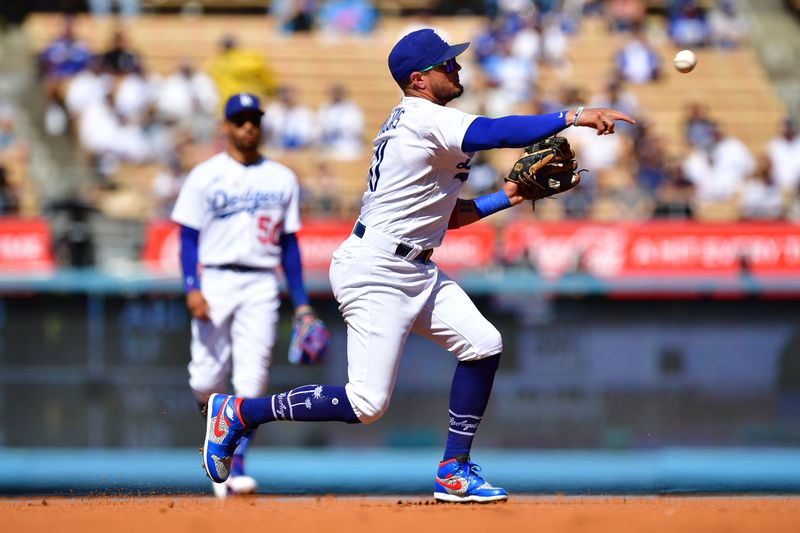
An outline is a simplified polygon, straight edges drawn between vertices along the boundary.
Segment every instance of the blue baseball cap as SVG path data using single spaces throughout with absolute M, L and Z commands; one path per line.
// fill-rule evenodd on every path
M 230 119 L 235 115 L 244 112 L 256 112 L 262 115 L 264 114 L 260 107 L 260 101 L 258 97 L 252 94 L 246 93 L 239 93 L 230 97 L 227 101 L 225 107 L 225 118 Z
M 459 55 L 469 47 L 469 42 L 453 45 L 449 44 L 432 29 L 428 28 L 412 32 L 404 36 L 395 44 L 388 57 L 388 65 L 393 77 L 398 84 L 404 83 L 409 77 L 412 72 L 419 71 L 444 62 Z

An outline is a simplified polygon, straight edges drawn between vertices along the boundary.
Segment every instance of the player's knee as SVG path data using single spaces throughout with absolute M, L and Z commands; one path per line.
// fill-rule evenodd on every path
M 232 379 L 232 383 L 235 395 L 246 398 L 257 398 L 265 395 L 267 387 L 267 375 L 260 375 L 250 374 L 243 376 L 236 376 Z
M 459 361 L 474 361 L 500 354 L 503 350 L 503 343 L 502 338 L 499 332 L 494 326 L 486 327 L 484 334 L 479 339 L 474 339 L 468 347 L 457 355 Z
M 193 393 L 198 402 L 205 403 L 210 395 L 214 393 L 219 393 L 224 391 L 225 385 L 224 380 L 214 376 L 208 375 L 210 376 L 192 376 L 189 383 Z
M 369 424 L 376 421 L 381 418 L 388 408 L 390 400 L 390 395 L 384 392 L 378 393 L 359 390 L 351 384 L 347 384 L 346 391 L 352 407 L 358 417 L 360 422 L 364 424 Z

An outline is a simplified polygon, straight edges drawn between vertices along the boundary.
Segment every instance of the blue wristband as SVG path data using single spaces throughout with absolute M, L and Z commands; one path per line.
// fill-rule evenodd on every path
M 502 210 L 511 207 L 510 199 L 502 189 L 493 193 L 481 196 L 474 199 L 475 208 L 479 218 L 483 218 L 494 213 Z

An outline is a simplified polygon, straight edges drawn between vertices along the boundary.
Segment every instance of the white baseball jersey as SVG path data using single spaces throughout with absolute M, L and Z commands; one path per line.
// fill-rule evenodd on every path
M 367 190 L 363 196 L 360 219 L 366 227 L 425 249 L 441 245 L 448 222 L 458 196 L 457 192 L 467 179 L 473 154 L 462 152 L 461 146 L 466 130 L 477 116 L 435 104 L 422 98 L 404 96 L 398 106 L 394 108 L 373 142 L 375 149 L 368 175 Z
M 204 265 L 236 264 L 262 268 L 273 268 L 280 264 L 281 251 L 279 241 L 282 233 L 295 233 L 301 226 L 299 211 L 299 186 L 295 173 L 281 164 L 265 159 L 246 167 L 225 153 L 220 153 L 203 162 L 193 169 L 184 183 L 171 216 L 176 223 L 200 230 L 198 261 Z

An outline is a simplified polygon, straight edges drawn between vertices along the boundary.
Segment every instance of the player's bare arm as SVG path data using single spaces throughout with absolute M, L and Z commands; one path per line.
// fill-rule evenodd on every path
M 474 223 L 482 218 L 474 199 L 463 199 L 459 198 L 452 212 L 448 225 L 448 229 L 456 229 Z M 521 194 L 519 185 L 512 182 L 506 182 L 501 190 L 494 194 L 497 194 L 501 192 L 507 196 L 510 206 L 515 206 L 528 200 Z

